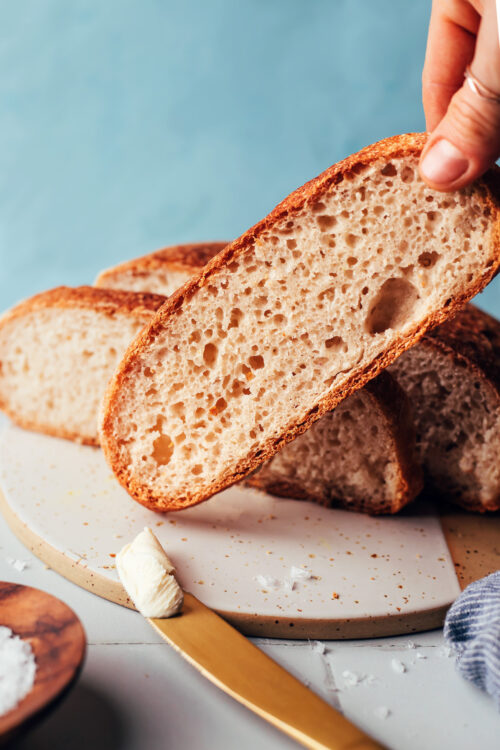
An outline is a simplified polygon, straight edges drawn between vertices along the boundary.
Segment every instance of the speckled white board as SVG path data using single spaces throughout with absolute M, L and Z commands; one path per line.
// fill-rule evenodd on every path
M 176 565 L 181 585 L 215 610 L 245 617 L 299 621 L 355 621 L 370 618 L 400 618 L 448 606 L 460 591 L 437 515 L 429 505 L 415 505 L 412 510 L 394 517 L 373 517 L 322 507 L 309 503 L 275 498 L 236 485 L 202 504 L 178 513 L 156 514 L 133 501 L 114 479 L 99 450 L 25 431 L 8 424 L 0 435 L 0 486 L 10 509 L 29 529 L 80 567 L 99 577 L 117 581 L 114 557 L 123 544 L 131 540 L 145 525 L 150 525 Z M 292 566 L 309 572 L 312 578 L 295 581 L 292 589 L 288 581 Z M 274 579 L 263 583 L 260 575 Z

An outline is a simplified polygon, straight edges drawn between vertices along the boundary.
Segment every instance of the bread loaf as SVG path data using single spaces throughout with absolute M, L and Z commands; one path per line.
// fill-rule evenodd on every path
M 219 253 L 197 276 L 174 294 L 130 347 L 109 386 L 103 410 L 101 442 L 114 473 L 134 498 L 157 511 L 179 509 L 195 504 L 247 475 L 419 340 L 428 329 L 442 322 L 488 283 L 500 265 L 498 173 L 492 171 L 474 185 L 450 195 L 431 190 L 418 178 L 418 161 L 426 136 L 418 134 L 395 137 L 371 146 L 335 165 L 288 197 L 271 214 Z
M 474 511 L 494 511 L 500 508 L 500 322 L 469 304 L 458 315 L 427 334 L 418 345 L 408 351 L 395 361 L 390 370 L 407 392 L 413 405 L 417 437 L 417 450 L 424 467 L 427 488 L 431 493 Z
M 425 466 L 427 491 L 472 511 L 496 510 L 500 509 L 500 465 L 497 459 L 500 449 L 500 323 L 469 304 L 454 318 L 425 335 L 421 341 L 396 360 L 389 369 L 408 390 L 415 408 L 414 418 L 418 436 L 418 460 L 410 455 L 414 441 L 408 428 L 401 430 L 400 419 L 405 410 L 394 388 L 386 388 L 386 397 L 376 385 L 385 375 L 386 371 L 325 415 L 300 437 L 290 443 L 244 481 L 249 485 L 280 496 L 312 500 L 324 504 L 371 512 L 394 512 L 411 500 L 420 489 L 416 460 Z M 148 271 L 142 278 L 145 287 L 158 288 L 162 274 L 168 274 L 172 264 L 167 249 L 130 262 L 138 270 Z M 182 284 L 209 260 L 201 253 L 192 253 L 192 245 L 175 247 L 176 262 L 181 262 L 186 252 L 185 274 L 179 279 Z M 127 281 L 119 266 L 100 275 L 118 285 Z M 163 252 L 158 265 L 153 260 Z M 467 356 L 463 355 L 464 346 L 469 347 Z M 368 422 L 369 430 L 359 429 Z M 408 454 L 401 461 L 401 451 Z
M 89 287 L 70 288 L 59 287 L 26 300 L 0 318 L 0 408 L 22 427 L 93 445 L 99 444 L 97 425 L 99 406 L 108 381 L 130 342 L 166 299 L 155 295 L 102 290 Z
M 340 506 L 346 509 L 371 513 L 395 513 L 411 501 L 422 488 L 422 472 L 415 455 L 415 436 L 411 410 L 405 393 L 387 372 L 382 373 L 350 396 L 312 425 L 310 429 L 286 445 L 267 462 L 244 480 L 246 484 L 279 496 L 311 500 L 327 506 Z
M 94 283 L 96 287 L 143 292 L 149 292 L 169 296 L 202 268 L 211 259 L 226 246 L 226 242 L 213 242 L 171 246 L 121 264 L 101 272 Z

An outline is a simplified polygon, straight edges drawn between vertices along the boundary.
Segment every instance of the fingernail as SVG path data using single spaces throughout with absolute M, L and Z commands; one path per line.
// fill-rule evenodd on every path
M 440 139 L 434 144 L 426 154 L 421 165 L 421 171 L 425 178 L 431 182 L 437 184 L 448 184 L 452 183 L 465 173 L 469 164 L 468 160 L 458 148 L 445 139 Z

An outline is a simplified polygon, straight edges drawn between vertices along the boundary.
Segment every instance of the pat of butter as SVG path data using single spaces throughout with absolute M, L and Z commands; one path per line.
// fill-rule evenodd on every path
M 137 608 L 143 616 L 153 618 L 165 618 L 173 615 L 180 611 L 183 603 L 183 592 L 174 575 L 175 569 L 158 540 L 150 528 L 146 527 L 131 543 L 124 546 L 117 556 L 116 561 L 117 568 L 121 582 Z

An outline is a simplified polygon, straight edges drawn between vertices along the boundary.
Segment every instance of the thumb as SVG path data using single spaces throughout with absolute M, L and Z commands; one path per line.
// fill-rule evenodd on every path
M 477 38 L 475 53 L 470 69 L 480 83 L 478 87 L 466 80 L 463 85 L 453 96 L 444 117 L 429 137 L 420 160 L 420 175 L 431 188 L 444 191 L 451 191 L 465 186 L 483 174 L 500 156 L 500 44 L 494 0 L 486 0 Z M 481 94 L 496 96 L 496 101 Z

